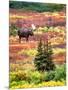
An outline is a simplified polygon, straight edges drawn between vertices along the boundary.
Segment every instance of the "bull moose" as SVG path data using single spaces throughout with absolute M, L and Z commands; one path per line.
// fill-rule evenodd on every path
M 23 28 L 19 30 L 18 30 L 19 42 L 20 44 L 21 42 L 21 38 L 26 38 L 26 41 L 28 41 L 29 36 L 33 36 L 34 34 L 32 30 L 33 29 Z

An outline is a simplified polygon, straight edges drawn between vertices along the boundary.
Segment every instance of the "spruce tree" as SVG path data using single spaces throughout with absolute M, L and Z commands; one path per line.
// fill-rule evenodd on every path
M 37 69 L 38 70 L 43 72 L 46 71 L 54 70 L 55 68 L 55 66 L 52 60 L 52 56 L 53 52 L 52 51 L 51 44 L 49 43 L 42 43 L 41 39 L 38 46 L 38 52 L 35 58 L 34 62 Z
M 37 70 L 41 71 L 39 70 L 42 70 L 42 62 L 41 62 L 43 58 L 42 54 L 43 56 L 43 53 L 42 42 L 40 38 L 40 41 L 38 45 L 38 49 L 37 50 L 38 52 L 35 58 L 34 62 L 37 69 Z
M 43 53 L 45 57 L 46 55 L 45 60 L 46 58 L 46 65 L 45 70 L 50 71 L 50 70 L 54 70 L 55 69 L 55 65 L 53 61 L 52 55 L 53 55 L 52 47 L 50 42 L 49 42 L 45 44 L 44 42 L 44 52 Z

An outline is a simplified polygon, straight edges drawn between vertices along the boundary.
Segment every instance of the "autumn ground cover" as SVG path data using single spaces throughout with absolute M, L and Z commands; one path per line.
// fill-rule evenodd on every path
M 10 14 L 9 19 L 10 23 L 9 32 L 9 51 L 10 71 L 9 75 L 10 79 L 9 87 L 12 88 L 27 88 L 44 87 L 58 86 L 62 86 L 66 85 L 66 26 L 65 28 L 66 22 L 66 14 L 63 10 L 59 11 L 44 11 L 42 12 L 34 11 L 29 10 L 28 12 L 26 8 L 26 10 L 18 9 L 18 6 L 17 9 L 14 9 L 10 8 Z M 53 54 L 52 53 L 52 58 L 54 63 L 56 67 L 54 71 L 49 71 L 41 72 L 37 70 L 34 64 L 34 60 L 36 55 L 37 55 L 38 51 L 37 52 L 38 45 L 40 38 L 46 43 L 48 38 L 49 43 L 50 42 L 51 42 Z M 17 34 L 17 29 L 18 29 L 25 26 L 26 24 L 27 28 L 31 27 L 31 24 L 35 24 L 36 25 L 36 29 L 34 32 L 33 30 L 34 36 L 30 36 L 28 42 L 26 42 L 25 38 L 22 38 L 22 40 L 20 44 L 19 42 L 19 38 Z M 12 3 L 11 1 L 11 5 L 12 7 Z M 16 5 L 15 3 L 14 7 Z M 26 5 L 25 3 L 24 5 Z M 40 9 L 41 11 L 41 8 Z
M 22 75 L 25 69 L 25 73 L 26 72 L 29 70 L 30 73 L 31 71 L 31 70 L 35 70 L 33 71 L 32 72 L 35 72 L 36 75 L 36 73 L 35 69 L 33 61 L 35 56 L 37 53 L 38 39 L 37 35 L 35 35 L 35 37 L 34 38 L 30 37 L 28 42 L 27 43 L 25 39 L 22 39 L 21 45 L 20 43 L 19 45 L 18 37 L 17 36 L 13 37 L 14 36 L 10 37 L 9 41 L 10 39 L 9 51 L 10 49 L 10 80 L 13 78 L 15 78 L 15 74 L 13 74 L 14 72 L 17 73 L 17 78 L 19 77 L 20 78 L 24 77 L 26 80 L 25 75 L 26 77 L 26 75 L 29 76 L 28 74 L 24 74 L 24 76 L 23 75 L 20 76 L 21 73 Z M 66 56 L 65 51 L 66 53 L 65 44 L 66 46 L 65 41 L 65 33 L 62 34 L 62 31 L 61 33 L 57 32 L 59 33 L 56 32 L 55 34 L 49 31 L 50 38 L 51 37 L 53 37 L 48 39 L 51 41 L 53 48 L 53 54 L 54 52 L 53 56 L 53 60 L 56 65 L 62 65 L 66 62 L 65 57 Z M 64 86 L 65 84 L 65 78 L 64 80 L 63 76 L 61 80 L 58 79 L 57 81 L 52 79 L 52 80 L 49 81 L 43 80 L 37 84 L 36 83 L 32 84 L 31 82 L 31 85 L 28 81 L 28 80 L 26 81 L 25 81 L 22 79 L 18 81 L 16 81 L 16 79 L 12 79 L 14 80 L 10 81 L 10 87 L 13 88 L 25 88 L 42 87 L 47 86 L 45 87 L 50 86 Z M 44 36 L 46 36 L 42 33 L 39 35 L 38 33 L 38 36 L 42 35 L 43 35 L 43 39 L 44 40 L 46 41 L 46 38 Z M 34 76 L 31 78 L 35 78 L 35 80 L 32 80 L 33 83 L 36 79 L 38 81 L 37 78 L 39 78 Z M 56 77 L 60 77 L 60 73 L 59 75 Z M 19 70 L 21 70 L 20 72 L 19 74 Z M 40 75 L 44 75 L 44 76 L 46 75 L 42 74 Z M 54 34 L 55 36 L 55 37 L 53 36 Z M 38 73 L 40 74 L 39 71 Z M 34 33 L 36 34 L 36 32 Z M 58 39 L 59 37 L 59 41 Z M 50 75 L 52 75 L 51 73 Z M 23 72 L 22 71 L 23 69 Z M 65 77 L 65 74 L 64 75 Z
M 34 37 L 30 37 L 28 42 L 27 43 L 25 39 L 22 39 L 22 43 L 20 45 L 19 43 L 17 35 L 16 37 L 11 36 L 13 37 L 10 37 L 10 57 L 15 58 L 15 57 L 17 58 L 13 60 L 15 61 L 18 60 L 22 59 L 21 60 L 26 58 L 23 57 L 29 58 L 27 57 L 31 57 L 31 55 L 33 52 L 35 56 L 36 50 L 35 49 L 37 48 L 38 42 L 40 35 L 42 38 L 42 39 L 46 41 L 46 36 L 45 36 L 47 32 L 49 36 L 49 42 L 50 40 L 53 48 L 54 55 L 53 56 L 56 61 L 57 62 L 61 62 L 59 63 L 65 62 L 65 51 L 66 53 L 65 46 L 65 30 L 61 29 L 64 31 L 60 32 L 60 30 L 56 27 L 55 30 L 57 28 L 59 30 L 58 34 L 56 31 L 52 32 L 54 31 L 45 32 L 44 34 L 44 32 L 40 34 L 38 33 L 37 35 L 35 30 L 35 36 Z M 30 55 L 26 53 L 28 53 L 28 49 L 30 53 Z

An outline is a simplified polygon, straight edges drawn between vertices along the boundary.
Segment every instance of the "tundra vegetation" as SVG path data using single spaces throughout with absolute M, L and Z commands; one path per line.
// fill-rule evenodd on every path
M 10 83 L 9 87 L 12 89 L 19 88 L 27 88 L 44 87 L 62 86 L 66 85 L 66 11 L 65 13 L 66 5 L 64 4 L 54 4 L 34 3 L 24 2 L 10 1 L 9 4 L 10 12 L 9 10 L 10 14 L 9 20 L 10 18 L 9 35 L 9 51 L 10 67 L 10 71 L 9 75 L 10 79 Z M 19 43 L 19 40 L 18 31 L 22 29 L 20 28 L 24 28 L 25 26 L 28 30 L 32 30 L 32 31 L 34 35 L 30 36 L 29 37 L 27 41 L 26 42 L 26 38 L 21 37 L 21 43 Z M 31 24 L 34 24 L 36 28 L 33 31 L 33 27 L 32 29 Z

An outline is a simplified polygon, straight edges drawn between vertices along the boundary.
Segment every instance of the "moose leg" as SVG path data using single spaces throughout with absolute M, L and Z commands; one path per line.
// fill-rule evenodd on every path
M 21 37 L 19 35 L 19 43 L 21 43 Z
M 28 37 L 26 37 L 26 41 L 28 41 Z

